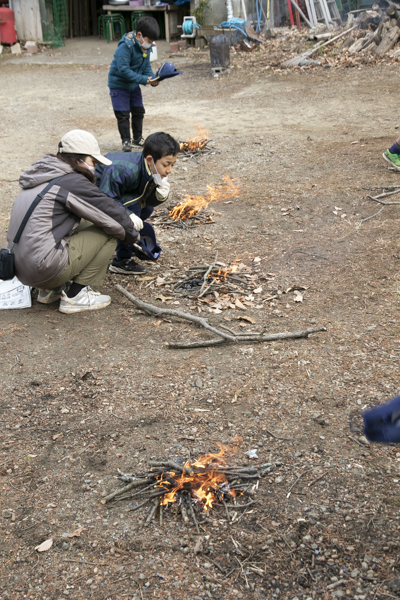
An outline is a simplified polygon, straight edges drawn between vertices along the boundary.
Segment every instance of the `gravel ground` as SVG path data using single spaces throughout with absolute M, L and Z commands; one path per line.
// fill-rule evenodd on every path
M 346 69 L 316 69 L 268 74 L 257 66 L 256 54 L 235 56 L 230 76 L 211 79 L 206 53 L 188 53 L 175 57 L 184 75 L 145 92 L 146 134 L 163 128 L 182 140 L 194 134 L 196 121 L 206 127 L 218 154 L 196 161 L 179 159 L 172 177 L 171 207 L 190 193 L 203 193 L 227 173 L 238 180 L 239 194 L 226 203 L 210 204 L 215 223 L 185 229 L 159 228 L 158 237 L 164 252 L 158 264 L 150 267 L 146 280 L 109 274 L 102 290 L 114 299 L 110 308 L 95 314 L 65 316 L 54 305 L 1 313 L 0 331 L 2 386 L 0 392 L 1 600 L 116 599 L 168 598 L 175 600 L 236 599 L 277 600 L 350 598 L 376 600 L 400 595 L 398 523 L 399 448 L 372 446 L 349 429 L 349 414 L 358 409 L 391 399 L 398 391 L 399 322 L 398 207 L 388 207 L 378 216 L 359 225 L 378 209 L 362 187 L 398 184 L 398 174 L 388 170 L 380 155 L 398 134 L 392 99 L 397 99 L 397 63 Z M 3 122 L 0 150 L 0 240 L 3 244 L 19 173 L 45 152 L 53 152 L 60 137 L 72 127 L 84 127 L 96 134 L 103 152 L 120 149 L 106 87 L 106 66 L 9 63 L 3 56 L 0 63 L 0 94 Z M 101 496 L 118 488 L 117 472 L 146 472 L 149 460 L 180 460 L 217 450 L 216 441 L 226 443 L 236 435 L 245 440 L 233 463 L 254 466 L 271 463 L 271 471 L 261 478 L 252 498 L 257 502 L 239 514 L 216 507 L 204 517 L 200 535 L 172 509 L 146 527 L 147 507 L 134 512 L 135 498 L 102 504 Z M 113 287 L 118 283 L 154 305 L 199 313 L 216 326 L 226 325 L 235 330 L 279 332 L 326 326 L 327 330 L 301 340 L 180 350 L 168 348 L 168 341 L 209 339 L 208 333 L 187 322 L 144 315 Z M 203 303 L 174 294 L 171 283 L 190 266 L 213 263 L 217 249 L 220 261 L 230 265 L 238 256 L 261 290 L 236 296 L 246 309 L 225 307 L 222 298 L 210 293 Z M 47 539 L 54 540 L 51 549 L 39 554 L 34 548 Z M 258 460 L 245 457 L 248 449 L 258 449 Z

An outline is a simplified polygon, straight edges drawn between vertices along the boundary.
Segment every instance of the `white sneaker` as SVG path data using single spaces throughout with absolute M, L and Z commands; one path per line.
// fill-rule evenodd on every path
M 64 292 L 64 287 L 60 287 L 55 289 L 39 289 L 37 299 L 38 302 L 44 304 L 50 304 L 59 300 L 62 296 L 63 290 Z
M 59 311 L 66 314 L 92 310 L 98 310 L 107 307 L 111 302 L 111 297 L 107 295 L 102 295 L 98 292 L 93 291 L 90 286 L 85 286 L 74 298 L 70 298 L 65 295 L 62 295 L 60 304 Z

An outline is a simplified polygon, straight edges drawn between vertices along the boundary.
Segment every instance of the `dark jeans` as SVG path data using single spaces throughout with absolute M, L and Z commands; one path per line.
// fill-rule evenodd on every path
M 140 87 L 138 86 L 134 91 L 130 92 L 124 90 L 114 89 L 110 89 L 110 95 L 114 113 L 117 119 L 119 132 L 123 142 L 130 141 L 131 137 L 130 132 L 130 117 L 131 119 L 132 134 L 134 140 L 138 140 L 142 138 L 143 122 L 145 111 Z
M 150 217 L 154 210 L 154 207 L 146 207 L 142 209 L 139 203 L 131 205 L 128 211 L 127 209 L 128 214 L 133 213 L 138 216 L 144 221 Z M 131 245 L 126 245 L 122 242 L 118 240 L 116 255 L 116 260 L 119 261 L 126 259 L 130 259 L 133 255 L 133 250 Z

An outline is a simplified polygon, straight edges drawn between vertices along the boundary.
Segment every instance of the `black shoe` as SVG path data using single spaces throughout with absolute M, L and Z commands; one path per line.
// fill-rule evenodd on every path
M 141 137 L 137 139 L 132 141 L 132 145 L 142 147 L 144 146 L 145 141 L 143 137 Z
M 147 273 L 147 268 L 143 267 L 137 263 L 132 259 L 125 259 L 121 261 L 113 260 L 109 267 L 109 271 L 116 273 L 128 275 L 141 275 Z
M 132 148 L 132 144 L 130 140 L 126 141 L 125 140 L 122 144 L 122 151 L 125 152 L 131 152 Z

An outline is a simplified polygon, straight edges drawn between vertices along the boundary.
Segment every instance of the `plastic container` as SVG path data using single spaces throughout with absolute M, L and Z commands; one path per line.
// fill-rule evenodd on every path
M 150 54 L 150 62 L 152 62 L 158 59 L 158 55 L 157 46 L 156 42 L 153 43 L 152 51 Z
M 219 67 L 228 67 L 230 64 L 230 47 L 228 38 L 224 35 L 219 35 L 211 38 L 210 45 L 210 52 L 211 66 L 212 68 Z
M 15 20 L 14 11 L 8 8 L 1 6 L 0 9 L 0 37 L 1 43 L 13 45 L 17 42 L 17 36 L 15 28 Z

